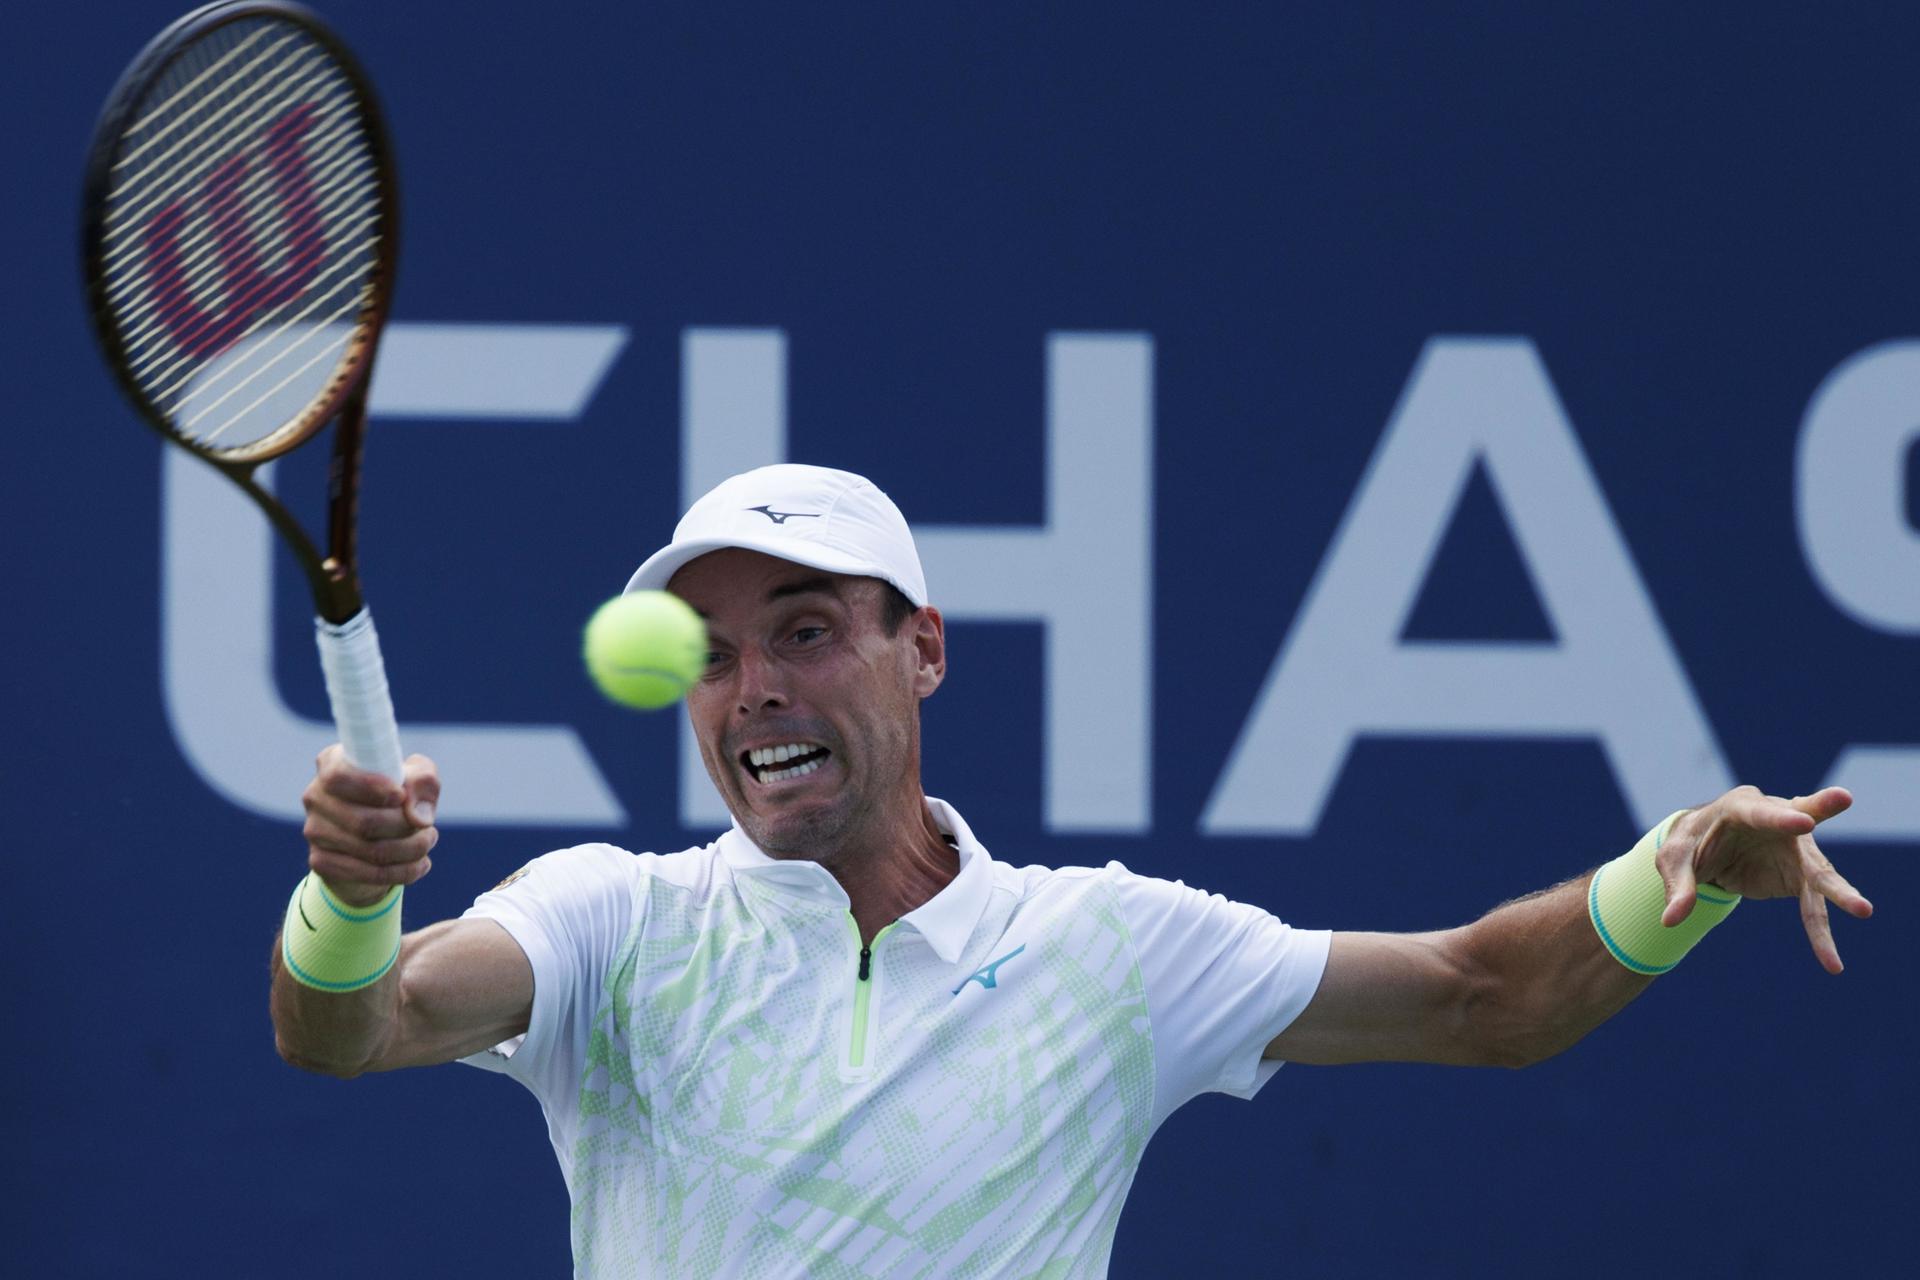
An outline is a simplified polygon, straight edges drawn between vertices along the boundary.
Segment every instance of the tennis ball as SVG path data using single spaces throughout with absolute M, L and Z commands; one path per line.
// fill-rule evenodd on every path
M 602 693 L 616 703 L 640 709 L 656 709 L 676 703 L 699 677 L 707 661 L 707 635 L 703 620 L 688 604 L 666 591 L 642 591 L 615 597 L 599 607 L 585 626 L 584 657 L 589 674 Z

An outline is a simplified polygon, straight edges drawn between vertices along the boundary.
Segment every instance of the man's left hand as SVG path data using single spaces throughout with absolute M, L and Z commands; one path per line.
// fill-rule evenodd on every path
M 1697 883 L 1708 883 L 1749 898 L 1798 897 L 1803 925 L 1817 959 L 1828 972 L 1838 974 L 1843 967 L 1831 934 L 1826 903 L 1830 902 L 1854 917 L 1867 918 L 1873 906 L 1829 863 L 1812 836 L 1816 826 L 1851 807 L 1852 797 L 1843 787 L 1829 787 L 1810 795 L 1788 799 L 1767 795 L 1752 786 L 1741 786 L 1701 808 L 1686 813 L 1675 822 L 1656 858 L 1668 895 L 1662 923 L 1671 926 L 1685 919 L 1693 909 Z

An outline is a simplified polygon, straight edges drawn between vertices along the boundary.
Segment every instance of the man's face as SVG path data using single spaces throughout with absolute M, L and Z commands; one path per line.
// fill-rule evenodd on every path
M 943 639 L 938 611 L 920 609 L 889 636 L 881 616 L 886 587 L 877 579 L 837 575 L 739 548 L 699 556 L 676 573 L 669 586 L 706 618 L 709 634 L 709 666 L 686 700 L 708 772 L 743 830 L 769 855 L 829 862 L 849 843 L 886 835 L 889 824 L 919 813 L 911 806 L 919 801 L 918 702 L 937 687 L 944 673 Z

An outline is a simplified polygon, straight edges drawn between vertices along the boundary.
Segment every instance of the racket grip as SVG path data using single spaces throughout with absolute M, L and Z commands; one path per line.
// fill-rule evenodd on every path
M 371 612 L 364 607 L 354 617 L 338 625 L 316 618 L 316 636 L 332 712 L 348 761 L 399 782 L 404 775 L 397 723 Z

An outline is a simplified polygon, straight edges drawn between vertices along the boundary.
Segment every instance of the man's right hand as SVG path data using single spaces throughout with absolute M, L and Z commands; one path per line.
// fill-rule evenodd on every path
M 376 983 L 338 994 L 302 984 L 290 974 L 276 945 L 271 1006 L 277 1049 L 286 1060 L 302 1068 L 345 1078 L 366 1072 L 446 1062 L 498 1044 L 528 1030 L 534 990 L 532 964 L 510 934 L 494 919 L 449 919 L 403 935 L 396 961 Z M 406 760 L 402 784 L 352 766 L 337 745 L 318 756 L 316 776 L 303 793 L 310 867 L 343 903 L 370 906 L 397 885 L 412 884 L 427 873 L 438 834 L 432 823 L 441 785 L 434 763 L 418 754 Z
M 408 885 L 422 878 L 431 867 L 430 853 L 439 839 L 433 817 L 440 793 L 440 779 L 432 760 L 417 754 L 405 760 L 403 784 L 353 766 L 336 743 L 316 757 L 316 776 L 303 793 L 310 867 L 342 902 L 360 907 L 379 900 L 393 884 Z

